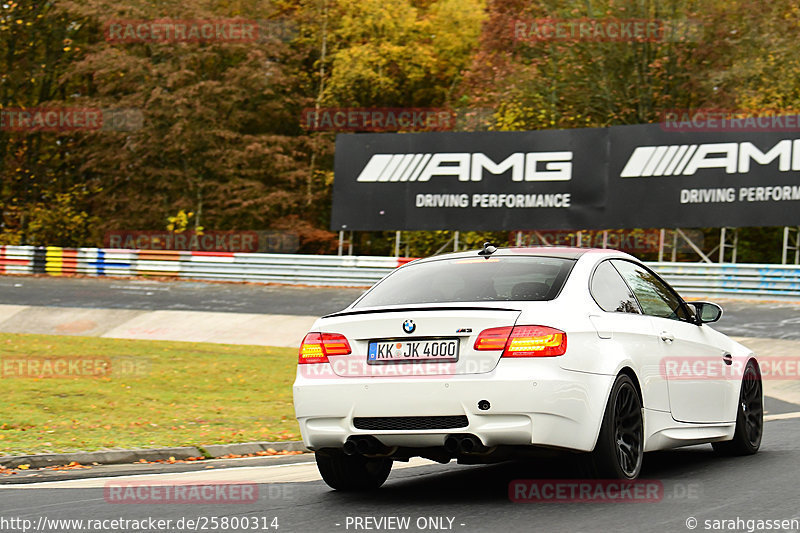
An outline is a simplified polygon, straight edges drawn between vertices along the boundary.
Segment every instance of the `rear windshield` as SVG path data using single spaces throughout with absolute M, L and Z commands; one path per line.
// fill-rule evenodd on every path
M 540 301 L 551 300 L 559 294 L 575 261 L 571 259 L 544 257 L 513 257 L 504 256 L 485 259 L 481 257 L 440 260 L 408 265 L 397 270 L 369 291 L 354 307 L 367 307 L 391 305 L 454 302 L 508 301 Z

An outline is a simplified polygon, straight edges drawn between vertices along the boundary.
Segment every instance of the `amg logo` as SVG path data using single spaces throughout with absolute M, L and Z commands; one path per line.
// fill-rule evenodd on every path
M 760 165 L 768 165 L 777 159 L 779 172 L 800 171 L 800 139 L 786 139 L 780 141 L 767 151 L 763 152 L 750 142 L 732 143 L 717 143 L 694 145 L 644 146 L 636 148 L 622 171 L 619 177 L 640 177 L 682 175 L 694 175 L 699 168 L 724 168 L 727 174 L 741 174 L 750 172 L 751 160 Z
M 357 182 L 401 182 L 414 181 L 425 182 L 430 180 L 432 176 L 457 176 L 459 181 L 481 181 L 485 172 L 496 175 L 511 171 L 512 181 L 566 181 L 572 178 L 572 152 L 566 151 L 548 152 L 513 153 L 497 164 L 483 153 L 390 154 L 374 154 L 358 176 Z

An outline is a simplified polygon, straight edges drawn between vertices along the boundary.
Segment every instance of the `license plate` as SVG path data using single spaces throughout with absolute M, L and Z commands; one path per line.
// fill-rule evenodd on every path
M 446 338 L 444 339 L 429 339 L 386 341 L 374 341 L 369 343 L 368 358 L 368 364 L 407 362 L 450 362 L 458 360 L 459 338 Z

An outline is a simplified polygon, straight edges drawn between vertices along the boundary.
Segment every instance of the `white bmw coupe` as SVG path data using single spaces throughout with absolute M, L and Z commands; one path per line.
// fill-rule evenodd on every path
M 758 362 L 752 351 L 706 325 L 721 318 L 721 307 L 707 302 L 685 302 L 665 281 L 634 257 L 617 251 L 574 248 L 495 248 L 487 243 L 482 250 L 419 259 L 393 271 L 343 311 L 319 318 L 301 344 L 293 402 L 306 446 L 315 452 L 319 472 L 328 485 L 339 490 L 366 490 L 379 487 L 387 479 L 393 462 L 420 456 L 441 462 L 484 463 L 540 455 L 544 449 L 581 454 L 591 476 L 632 480 L 640 474 L 644 452 L 708 442 L 721 454 L 754 454 L 760 446 L 763 427 L 763 392 Z

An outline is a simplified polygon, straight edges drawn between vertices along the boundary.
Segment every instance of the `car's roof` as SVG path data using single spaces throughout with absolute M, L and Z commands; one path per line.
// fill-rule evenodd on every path
M 589 253 L 603 253 L 627 255 L 616 250 L 610 249 L 569 247 L 545 246 L 537 247 L 521 247 L 499 248 L 491 256 L 516 256 L 521 255 L 558 258 L 577 260 L 583 255 Z M 479 250 L 472 250 L 470 251 L 445 254 L 429 257 L 417 261 L 425 261 L 447 259 L 453 259 L 477 256 Z

